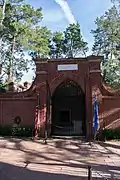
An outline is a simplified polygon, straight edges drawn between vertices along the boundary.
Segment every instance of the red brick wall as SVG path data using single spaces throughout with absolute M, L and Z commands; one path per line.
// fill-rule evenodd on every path
M 38 90 L 36 91 L 40 91 L 40 97 L 42 104 L 41 102 L 41 107 L 44 107 L 45 105 L 45 99 L 44 99 L 46 96 L 45 91 L 46 93 L 46 88 L 45 83 L 47 79 L 50 87 L 51 94 L 52 96 L 55 90 L 59 85 L 61 83 L 66 79 L 68 78 L 74 81 L 80 86 L 83 91 L 84 95 L 85 93 L 86 109 L 87 135 L 86 133 L 87 137 L 91 137 L 93 134 L 93 123 L 92 104 L 92 86 L 94 86 L 94 84 L 99 84 L 100 79 L 100 59 L 98 58 L 97 60 L 86 58 L 83 59 L 66 60 L 54 61 L 51 60 L 47 62 L 44 60 L 41 64 L 38 59 L 36 62 L 37 69 L 36 67 L 36 72 L 38 75 L 36 79 L 36 84 L 38 81 L 43 83 L 39 83 Z M 56 66 L 61 64 L 78 64 L 78 71 L 58 71 Z M 98 72 L 94 72 L 94 70 L 98 70 Z M 96 75 L 96 77 L 98 78 L 94 79 Z M 100 86 L 98 85 L 97 85 L 98 87 Z
M 63 82 L 64 80 L 68 78 L 76 82 L 81 88 L 85 94 L 86 110 L 87 133 L 87 137 L 92 137 L 93 133 L 93 98 L 96 93 L 98 98 L 99 104 L 99 114 L 101 127 L 105 126 L 107 128 L 120 129 L 120 96 L 113 94 L 109 92 L 103 87 L 100 69 L 100 61 L 101 57 L 96 57 L 92 56 L 85 58 L 78 59 L 60 60 L 56 61 L 52 60 L 42 60 L 36 59 L 36 77 L 31 88 L 27 91 L 23 93 L 8 93 L 4 95 L 0 95 L 0 125 L 12 125 L 14 116 L 20 116 L 22 120 L 22 125 L 26 125 L 30 126 L 34 124 L 35 109 L 37 102 L 37 95 L 39 92 L 40 96 L 41 120 L 41 127 L 44 133 L 46 117 L 47 116 L 46 107 L 47 94 L 46 83 L 47 79 L 50 89 L 52 95 L 59 84 Z M 57 64 L 76 64 L 77 62 L 79 69 L 78 71 L 57 71 Z
M 8 98 L 4 99 L 6 98 L 0 100 L 0 125 L 7 126 L 12 126 L 14 122 L 14 118 L 17 116 L 20 116 L 21 120 L 21 126 L 33 126 L 34 121 L 35 117 L 35 112 L 36 100 L 34 99 L 19 99 L 17 98 L 13 99 L 9 98 L 8 100 Z
M 101 126 L 106 129 L 114 129 L 118 130 L 119 129 L 120 131 L 120 97 L 108 96 L 103 96 L 101 107 L 100 115 L 101 121 Z

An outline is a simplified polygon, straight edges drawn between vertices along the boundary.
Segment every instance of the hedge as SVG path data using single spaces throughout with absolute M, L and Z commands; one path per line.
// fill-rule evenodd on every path
M 0 135 L 3 136 L 8 136 L 23 137 L 32 137 L 34 132 L 33 133 L 33 128 L 31 127 L 19 127 L 17 128 L 13 127 L 15 128 L 4 126 L 0 126 Z
M 114 139 L 119 140 L 120 138 L 120 131 L 116 130 L 107 129 L 103 131 L 102 135 L 105 140 L 116 140 Z

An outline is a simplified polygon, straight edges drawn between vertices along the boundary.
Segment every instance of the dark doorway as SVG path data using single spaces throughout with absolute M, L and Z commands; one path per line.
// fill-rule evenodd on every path
M 73 81 L 72 81 L 69 79 L 67 79 L 57 87 L 53 95 L 52 100 L 52 135 L 61 135 L 65 136 L 81 135 L 85 135 L 85 99 L 84 94 L 82 90 L 78 84 Z
M 59 113 L 59 121 L 61 126 L 69 126 L 71 121 L 70 118 L 71 120 L 70 111 L 71 110 L 61 110 Z

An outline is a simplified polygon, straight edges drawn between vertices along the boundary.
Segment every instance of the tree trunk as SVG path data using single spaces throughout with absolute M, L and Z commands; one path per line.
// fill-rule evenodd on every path
M 6 4 L 6 0 L 3 0 L 2 9 L 2 18 L 1 16 L 0 26 L 2 27 L 5 16 L 5 10 Z M 0 45 L 2 48 L 2 36 L 0 39 Z M 0 61 L 2 65 L 2 57 L 0 53 Z M 0 49 L 1 51 L 1 47 Z
M 3 0 L 2 11 L 2 16 L 0 24 L 2 26 L 5 16 L 5 12 L 6 0 Z
M 14 55 L 15 41 L 15 36 L 13 36 L 13 39 L 11 45 L 11 55 L 9 63 L 9 67 L 8 76 L 8 82 L 13 82 L 14 74 Z

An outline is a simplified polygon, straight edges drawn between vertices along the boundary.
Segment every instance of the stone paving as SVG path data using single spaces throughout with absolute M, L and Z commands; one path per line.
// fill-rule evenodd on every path
M 109 179 L 114 180 L 120 179 L 120 141 L 116 142 L 104 142 L 106 143 L 98 142 L 90 143 L 77 140 L 61 140 L 59 139 L 49 140 L 47 144 L 44 144 L 42 140 L 35 140 L 37 141 L 16 139 L 8 138 L 10 139 L 1 138 L 0 141 L 0 180 L 60 180 L 87 180 L 88 174 L 88 165 L 92 166 L 92 179 L 95 180 Z

